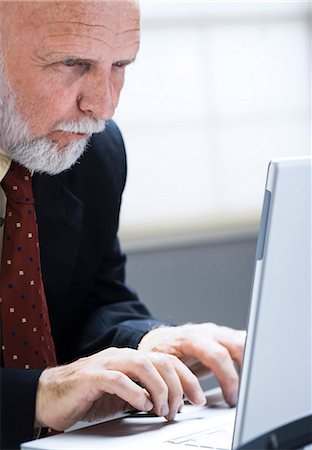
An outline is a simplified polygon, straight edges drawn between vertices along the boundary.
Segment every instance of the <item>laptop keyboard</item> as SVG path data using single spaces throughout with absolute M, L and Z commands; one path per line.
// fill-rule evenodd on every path
M 168 440 L 165 442 L 170 444 L 183 445 L 189 447 L 193 447 L 210 449 L 221 450 L 227 450 L 231 449 L 232 440 L 233 434 L 233 424 L 234 423 L 230 422 L 219 427 L 213 429 L 205 430 Z

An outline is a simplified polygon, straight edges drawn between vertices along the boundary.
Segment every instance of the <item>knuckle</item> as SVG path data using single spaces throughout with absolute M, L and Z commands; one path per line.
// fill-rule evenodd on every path
M 100 354 L 112 354 L 116 353 L 116 352 L 121 349 L 119 349 L 115 347 L 111 347 L 107 348 L 101 351 Z
M 212 322 L 208 322 L 205 324 L 207 329 L 211 331 L 215 331 L 219 328 L 221 327 L 216 324 Z
M 174 390 L 171 395 L 173 399 L 177 400 L 176 401 L 180 403 L 183 397 L 183 390 L 181 386 L 176 386 Z
M 90 371 L 88 366 L 87 365 L 78 368 L 77 371 L 68 373 L 68 377 L 69 377 L 72 379 L 77 379 L 77 380 L 89 382 L 92 381 L 93 377 L 93 373 Z
M 171 355 L 168 355 L 160 353 L 157 356 L 157 365 L 163 368 L 163 369 L 167 369 L 172 366 L 172 361 Z
M 168 358 L 173 365 L 175 365 L 179 364 L 180 361 L 178 357 L 174 355 L 168 355 L 167 354 Z
M 152 392 L 153 390 L 154 400 L 155 400 L 161 402 L 163 402 L 163 399 L 167 399 L 169 395 L 169 388 L 165 381 L 163 379 L 159 378 L 153 383 Z M 156 398 L 155 396 L 156 394 Z M 157 396 L 157 400 L 156 399 Z
M 136 358 L 135 363 L 138 369 L 145 372 L 146 371 L 150 369 L 151 364 L 149 360 L 145 355 L 139 354 L 140 355 L 136 355 Z
M 228 351 L 223 347 L 221 347 L 219 348 L 214 350 L 211 355 L 211 359 L 215 361 L 217 363 L 221 365 L 222 364 L 228 359 L 229 355 Z
M 131 348 L 116 348 L 117 351 L 122 353 L 128 356 L 134 354 L 138 353 L 137 352 L 137 351 Z
M 164 383 L 159 387 L 158 391 L 157 389 L 160 398 L 164 398 L 167 399 L 169 395 L 169 390 L 168 386 Z
M 189 389 L 191 389 L 195 387 L 197 388 L 200 384 L 196 375 L 190 370 L 189 370 L 186 377 L 185 376 L 184 385 Z
M 228 375 L 228 382 L 230 386 L 233 386 L 237 384 L 238 382 L 238 376 L 236 372 L 234 371 L 233 373 Z
M 241 357 L 244 351 L 245 345 L 245 340 L 239 339 L 237 339 L 233 346 L 233 351 L 234 357 Z
M 117 384 L 123 384 L 125 377 L 125 376 L 122 372 L 116 371 L 107 371 L 106 375 L 110 382 Z
M 79 358 L 76 362 L 77 363 L 79 363 L 81 365 L 87 363 L 88 363 L 88 361 L 92 358 L 93 354 L 92 356 L 84 356 Z

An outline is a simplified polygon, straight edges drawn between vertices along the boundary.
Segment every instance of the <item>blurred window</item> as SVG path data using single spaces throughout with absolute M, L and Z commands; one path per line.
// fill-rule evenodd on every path
M 137 60 L 127 71 L 125 85 L 115 118 L 123 133 L 128 153 L 128 179 L 124 197 L 121 219 L 121 233 L 125 239 L 173 234 L 182 230 L 192 231 L 222 227 L 230 230 L 239 224 L 257 225 L 262 201 L 267 163 L 274 157 L 310 154 L 311 132 L 310 68 L 311 58 L 311 19 L 309 2 L 208 2 L 146 2 L 141 2 L 142 26 L 142 44 Z

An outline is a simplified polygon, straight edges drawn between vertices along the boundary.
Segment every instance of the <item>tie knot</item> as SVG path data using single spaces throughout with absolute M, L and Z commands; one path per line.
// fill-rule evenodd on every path
M 15 202 L 29 204 L 34 202 L 32 187 L 31 175 L 28 169 L 25 168 L 14 161 L 12 161 L 11 165 L 7 173 L 1 182 L 1 185 L 8 199 Z

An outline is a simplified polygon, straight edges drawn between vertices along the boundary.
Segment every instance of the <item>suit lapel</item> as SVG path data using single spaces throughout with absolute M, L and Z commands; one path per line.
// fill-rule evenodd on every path
M 83 204 L 81 200 L 74 195 L 66 185 L 66 174 L 59 176 L 36 175 L 36 173 L 33 178 L 33 187 L 35 199 L 38 224 L 40 248 L 42 272 L 47 300 L 52 314 L 54 308 L 57 308 L 59 303 L 65 298 L 72 280 L 78 254 L 82 228 L 83 216 Z M 48 300 L 53 298 L 53 304 Z

